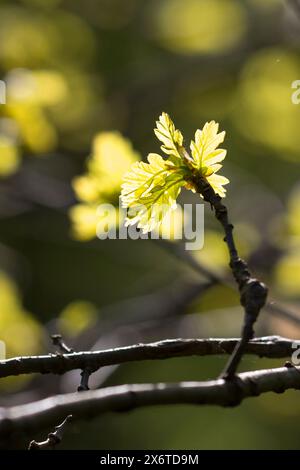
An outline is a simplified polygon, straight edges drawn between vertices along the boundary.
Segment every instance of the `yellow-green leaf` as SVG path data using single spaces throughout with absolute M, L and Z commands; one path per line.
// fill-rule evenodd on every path
M 124 175 L 124 182 L 122 186 L 121 198 L 123 207 L 128 209 L 126 221 L 126 226 L 135 224 L 146 233 L 158 227 L 168 212 L 176 207 L 176 200 L 179 194 L 181 187 L 185 184 L 184 173 L 181 168 L 177 167 L 171 162 L 167 162 L 160 156 L 156 154 L 150 154 L 148 157 L 148 163 L 142 162 L 138 162 L 134 164 L 129 172 Z
M 197 170 L 201 176 L 204 176 L 213 188 L 216 193 L 223 197 L 226 195 L 226 190 L 223 186 L 230 182 L 227 178 L 215 174 L 218 170 L 222 168 L 222 164 L 220 164 L 226 156 L 226 150 L 224 149 L 216 148 L 224 141 L 225 131 L 218 133 L 219 128 L 219 124 L 214 121 L 205 124 L 202 130 L 197 130 L 195 134 L 195 141 L 192 141 L 190 146 L 193 159 L 193 167 Z
M 199 169 L 207 167 L 220 162 L 225 158 L 226 154 L 226 150 L 216 148 L 224 141 L 225 135 L 225 131 L 218 133 L 219 124 L 214 121 L 205 124 L 202 130 L 197 130 L 195 134 L 195 141 L 191 141 L 191 148 L 192 156 L 194 160 L 196 169 Z
M 183 137 L 180 131 L 176 129 L 174 124 L 168 114 L 163 112 L 156 123 L 157 127 L 153 130 L 156 136 L 164 145 L 160 148 L 168 155 L 172 155 L 180 158 L 179 150 L 183 143 Z

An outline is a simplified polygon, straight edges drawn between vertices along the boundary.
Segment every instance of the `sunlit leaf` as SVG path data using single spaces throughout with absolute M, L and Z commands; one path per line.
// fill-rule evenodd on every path
M 123 207 L 129 208 L 126 221 L 126 225 L 132 225 L 137 223 L 138 228 L 142 228 L 144 233 L 149 232 L 159 225 L 169 211 L 176 208 L 176 200 L 180 192 L 181 187 L 185 184 L 184 173 L 181 169 L 176 167 L 172 162 L 167 162 L 160 156 L 156 154 L 150 154 L 148 157 L 148 163 L 140 162 L 135 163 L 129 172 L 124 175 L 124 182 L 122 186 L 121 198 Z
M 168 155 L 172 155 L 176 156 L 180 158 L 179 150 L 183 143 L 183 137 L 180 131 L 176 129 L 174 124 L 168 114 L 163 112 L 156 123 L 157 127 L 153 130 L 156 136 L 164 145 L 160 148 Z
M 214 121 L 205 124 L 202 130 L 197 130 L 195 134 L 195 141 L 192 141 L 190 146 L 193 159 L 193 165 L 199 171 L 202 176 L 206 177 L 216 193 L 223 197 L 226 195 L 226 190 L 222 187 L 230 182 L 228 179 L 222 176 L 216 175 L 214 174 L 223 166 L 219 163 L 226 157 L 226 150 L 216 148 L 224 141 L 225 135 L 225 131 L 218 133 L 219 128 L 219 124 Z

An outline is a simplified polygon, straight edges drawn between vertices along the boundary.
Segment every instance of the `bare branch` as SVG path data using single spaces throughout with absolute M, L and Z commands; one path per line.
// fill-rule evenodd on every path
M 48 438 L 44 441 L 38 442 L 34 440 L 30 442 L 28 449 L 29 450 L 38 450 L 45 449 L 49 448 L 52 449 L 61 442 L 65 429 L 67 423 L 72 419 L 72 415 L 68 415 L 65 419 L 60 425 L 56 426 L 54 432 L 48 434 Z
M 6 408 L 0 408 L 0 438 L 7 438 L 14 432 L 33 431 L 51 425 L 59 420 L 61 415 L 72 414 L 74 420 L 89 419 L 105 412 L 123 412 L 142 407 L 156 405 L 168 405 L 183 404 L 204 405 L 237 406 L 247 397 L 253 397 L 268 392 L 281 393 L 289 389 L 300 389 L 300 368 L 289 365 L 285 367 L 242 373 L 236 376 L 230 381 L 222 379 L 203 382 L 184 382 L 172 384 L 165 383 L 124 385 L 83 392 L 79 394 L 72 393 L 63 395 L 58 395 L 28 404 Z
M 12 358 L 4 361 L 0 361 L 0 378 L 22 374 L 38 373 L 45 374 L 63 374 L 71 370 L 78 369 L 91 371 L 95 371 L 101 367 L 136 361 L 165 359 L 177 357 L 195 356 L 218 355 L 231 354 L 240 339 L 234 338 L 229 339 L 223 338 L 210 338 L 208 339 L 174 339 L 145 344 L 139 344 L 130 346 L 98 351 L 79 352 L 61 355 L 51 355 L 35 356 Z M 245 352 L 249 354 L 253 354 L 261 357 L 276 358 L 281 358 L 290 357 L 294 350 L 293 345 L 298 341 L 277 336 L 271 336 L 253 339 L 246 347 Z

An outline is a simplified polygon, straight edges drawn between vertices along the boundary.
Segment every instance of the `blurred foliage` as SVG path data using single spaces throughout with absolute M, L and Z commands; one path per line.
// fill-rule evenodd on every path
M 287 204 L 287 219 L 288 229 L 291 236 L 294 237 L 296 242 L 300 242 L 300 186 L 296 186 L 292 191 L 289 197 Z
M 7 176 L 15 172 L 20 162 L 19 153 L 18 149 L 14 143 L 10 138 L 0 134 L 0 150 L 1 154 L 0 167 L 0 177 Z
M 88 328 L 92 327 L 95 324 L 98 317 L 96 307 L 90 302 L 77 300 L 66 306 L 63 310 L 59 316 L 58 320 L 59 324 L 58 324 L 60 331 L 68 336 L 75 336 L 79 334 Z
M 292 90 L 291 86 L 296 77 L 300 76 L 300 59 L 296 53 L 279 48 L 269 48 L 259 52 L 246 63 L 241 75 L 241 80 L 237 96 L 237 106 L 234 118 L 239 130 L 247 139 L 268 147 L 280 158 L 299 160 L 299 149 L 300 139 L 298 129 L 298 124 L 300 117 L 300 108 L 291 101 Z
M 131 164 L 139 160 L 140 156 L 133 149 L 130 143 L 119 134 L 115 132 L 99 133 L 94 139 L 93 143 L 92 154 L 87 163 L 87 168 L 88 172 L 84 175 L 74 179 L 73 184 L 74 189 L 77 196 L 83 203 L 77 205 L 70 210 L 70 216 L 73 223 L 73 230 L 74 236 L 80 240 L 84 240 L 95 238 L 97 232 L 101 232 L 101 223 L 103 232 L 107 224 L 109 226 L 117 224 L 118 211 L 109 210 L 108 206 L 107 211 L 100 213 L 98 206 L 105 203 L 118 206 L 119 197 L 121 189 L 122 178 L 125 172 L 130 168 Z
M 246 18 L 246 12 L 242 3 L 237 0 L 186 0 L 183 2 L 179 0 L 166 0 L 162 2 L 157 1 L 152 10 L 152 17 L 149 26 L 149 34 L 153 37 L 169 50 L 185 54 L 219 54 L 228 50 L 240 43 L 243 39 L 247 25 Z
M 100 337 L 98 348 L 178 336 L 236 336 L 240 334 L 241 315 L 237 291 L 217 285 L 192 302 L 186 315 L 169 318 L 156 326 L 148 320 L 140 330 L 130 321 L 139 304 L 138 296 L 151 294 L 185 277 L 195 279 L 189 269 L 153 242 L 125 240 L 95 240 L 96 225 L 106 231 L 107 218 L 99 219 L 96 208 L 101 201 L 117 207 L 122 175 L 134 161 L 144 160 L 156 143 L 152 131 L 154 119 L 165 109 L 190 141 L 195 130 L 215 118 L 226 131 L 227 156 L 224 171 L 231 181 L 226 200 L 233 221 L 240 251 L 249 261 L 251 268 L 269 284 L 272 296 L 299 312 L 300 278 L 299 105 L 292 103 L 292 82 L 300 79 L 300 22 L 291 6 L 280 0 L 99 0 L 0 0 L 0 78 L 6 82 L 6 104 L 0 104 L 0 339 L 6 341 L 8 357 L 46 352 L 51 348 L 46 340 L 51 331 L 63 333 L 72 347 L 85 338 L 84 348 L 90 349 Z M 121 416 L 104 415 L 91 423 L 73 425 L 61 447 L 84 448 L 299 448 L 298 391 L 279 396 L 270 394 L 248 401 L 235 409 L 220 409 L 216 407 L 177 407 L 145 409 Z M 224 364 L 225 357 L 209 357 L 123 365 L 106 378 L 105 385 L 135 382 L 195 380 L 217 377 Z M 0 399 L 4 404 L 22 402 L 24 392 L 28 400 L 40 393 L 45 395 L 75 389 L 56 378 L 22 377 L 1 381 Z M 220 230 L 206 204 L 204 249 L 189 253 L 210 268 L 229 276 L 227 255 Z M 257 333 L 300 335 L 299 329 L 281 319 L 276 321 L 263 314 L 258 322 Z M 281 365 L 283 361 L 269 361 L 247 356 L 242 363 L 243 370 Z M 178 209 L 167 224 L 176 239 L 181 216 Z M 198 196 L 186 191 L 179 196 L 182 203 L 198 203 Z M 158 310 L 146 296 L 141 313 Z M 86 341 L 90 330 L 94 340 Z
M 202 249 L 198 251 L 192 251 L 191 253 L 196 259 L 209 268 L 217 272 L 217 273 L 226 272 L 228 268 L 228 253 L 227 248 L 223 241 L 223 235 L 220 231 L 208 229 L 204 230 L 204 245 Z M 238 251 L 241 257 L 248 258 L 251 252 L 253 252 L 259 244 L 260 238 L 258 233 L 253 226 L 243 223 L 235 225 L 235 230 L 237 243 L 236 243 Z
M 20 295 L 14 282 L 4 273 L 0 271 L 0 322 L 1 340 L 4 341 L 6 348 L 6 357 L 14 357 L 20 355 L 31 355 L 41 353 L 43 344 L 43 327 L 36 321 L 32 315 L 23 308 Z M 27 376 L 22 376 L 18 377 L 11 377 L 0 381 L 0 390 L 7 389 L 9 390 L 18 388 L 31 379 Z
M 101 114 L 101 106 L 98 101 L 101 94 L 101 76 L 94 81 L 92 74 L 92 62 L 97 56 L 95 36 L 91 27 L 77 15 L 67 11 L 51 8 L 43 8 L 42 2 L 34 2 L 23 5 L 18 2 L 2 2 L 0 21 L 0 60 L 4 79 L 7 84 L 7 105 L 0 110 L 2 116 L 11 118 L 15 121 L 16 144 L 27 151 L 37 154 L 53 151 L 60 141 L 65 148 L 79 149 L 85 148 L 96 129 L 93 123 Z M 53 7 L 57 2 L 43 2 Z
M 284 246 L 284 253 L 276 265 L 274 274 L 276 285 L 281 295 L 289 298 L 299 298 L 300 272 L 300 190 L 298 186 L 292 190 L 287 203 L 287 212 L 282 223 L 282 228 L 280 233 L 278 242 Z

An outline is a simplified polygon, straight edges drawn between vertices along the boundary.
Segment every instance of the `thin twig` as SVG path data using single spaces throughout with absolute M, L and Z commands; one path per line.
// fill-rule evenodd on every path
M 59 334 L 55 334 L 51 335 L 52 344 L 59 347 L 61 353 L 65 354 L 66 353 L 71 353 L 74 351 L 73 349 L 68 347 L 63 340 L 62 336 Z
M 222 379 L 203 382 L 184 382 L 173 384 L 164 383 L 123 385 L 88 391 L 83 394 L 77 394 L 71 393 L 63 395 L 58 395 L 28 404 L 16 406 L 9 408 L 0 408 L 0 441 L 15 432 L 40 430 L 56 422 L 62 414 L 72 414 L 74 420 L 89 419 L 105 412 L 113 411 L 118 412 L 123 412 L 146 406 L 176 404 L 235 406 L 239 405 L 245 398 L 257 396 L 264 393 L 272 391 L 276 393 L 281 393 L 289 389 L 300 389 L 300 367 L 286 367 L 241 373 L 230 381 Z
M 224 241 L 226 242 L 228 248 L 230 259 L 230 267 L 240 292 L 240 301 L 245 311 L 244 321 L 242 329 L 242 336 L 221 376 L 230 379 L 234 377 L 248 341 L 254 336 L 253 326 L 258 316 L 260 311 L 266 302 L 268 290 L 265 284 L 254 278 L 251 275 L 246 262 L 239 257 L 233 235 L 233 226 L 229 221 L 227 208 L 222 202 L 221 197 L 214 191 L 212 187 L 205 178 L 195 175 L 192 181 L 197 189 L 198 193 L 202 195 L 205 201 L 209 202 L 214 212 L 217 219 L 222 225 L 225 235 Z
M 128 362 L 148 360 L 157 360 L 177 357 L 218 355 L 231 354 L 240 339 L 235 338 L 210 338 L 208 339 L 174 339 L 145 344 L 138 344 L 130 346 L 98 351 L 79 352 L 61 355 L 49 355 L 11 358 L 0 362 L 0 378 L 24 374 L 38 373 L 45 374 L 63 374 L 71 370 L 77 369 L 95 371 L 101 367 L 115 365 Z M 246 345 L 245 352 L 249 354 L 253 354 L 260 357 L 277 358 L 281 358 L 290 357 L 295 348 L 295 345 L 300 341 L 274 336 L 253 339 Z
M 34 440 L 31 441 L 29 445 L 28 450 L 40 450 L 48 448 L 52 449 L 60 443 L 63 437 L 66 425 L 72 418 L 72 415 L 68 415 L 65 419 L 60 425 L 56 426 L 54 432 L 48 434 L 48 438 L 44 441 L 38 442 Z

